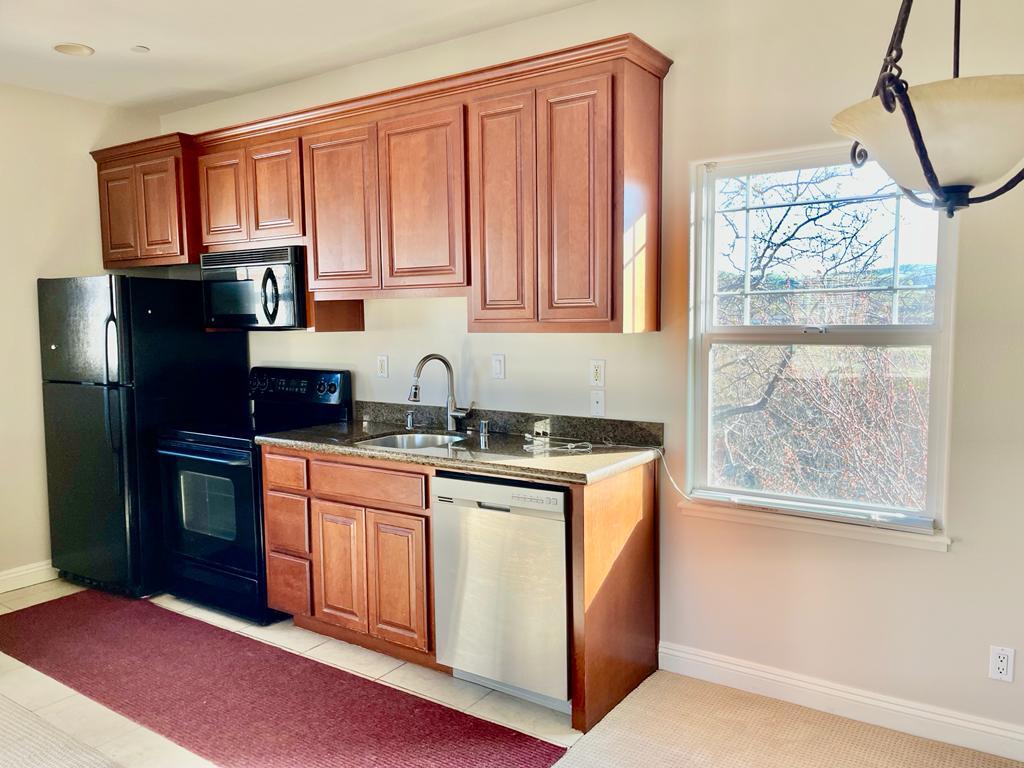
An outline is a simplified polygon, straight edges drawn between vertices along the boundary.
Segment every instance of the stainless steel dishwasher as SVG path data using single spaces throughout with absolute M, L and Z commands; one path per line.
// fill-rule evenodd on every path
M 569 711 L 568 674 L 567 569 L 565 491 L 518 482 L 441 475 L 431 482 L 436 645 L 437 662 L 452 667 L 455 675 L 565 712 Z

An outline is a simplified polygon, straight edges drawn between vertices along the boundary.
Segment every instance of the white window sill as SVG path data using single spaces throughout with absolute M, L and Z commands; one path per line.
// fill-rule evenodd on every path
M 752 509 L 707 501 L 688 500 L 678 503 L 678 507 L 685 516 L 755 525 L 773 528 L 866 541 L 933 551 L 945 552 L 949 550 L 952 543 L 951 539 L 940 531 L 930 534 L 901 531 L 837 521 L 817 519 L 760 509 Z

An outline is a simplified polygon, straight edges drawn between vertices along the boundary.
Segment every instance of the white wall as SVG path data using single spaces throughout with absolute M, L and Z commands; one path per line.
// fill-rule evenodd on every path
M 461 374 L 462 393 L 491 408 L 586 414 L 585 364 L 590 357 L 607 358 L 607 416 L 665 421 L 670 464 L 679 478 L 684 472 L 688 191 L 692 161 L 835 141 L 827 125 L 834 111 L 869 94 L 897 9 L 895 0 L 754 2 L 750 0 L 599 0 L 578 8 L 162 117 L 162 130 L 203 130 L 405 84 L 628 31 L 635 32 L 676 61 L 665 83 L 663 332 L 644 337 L 466 334 L 463 299 L 369 301 L 365 334 L 253 335 L 254 362 L 337 365 L 355 370 L 358 398 L 403 401 L 414 361 L 428 350 L 451 355 Z M 1017 404 L 1024 389 L 1024 315 L 1019 311 L 1024 261 L 1018 230 L 1024 190 L 962 215 L 948 528 L 956 543 L 948 554 L 684 516 L 664 483 L 661 509 L 662 640 L 979 716 L 1024 725 L 1024 681 L 1002 684 L 985 678 L 989 644 L 1011 645 L 1024 652 L 1024 617 L 1018 592 L 1024 581 L 1024 518 L 1015 480 L 1024 461 L 1024 409 Z M 964 74 L 1024 71 L 1024 52 L 1018 45 L 1024 5 L 997 0 L 976 0 L 965 7 Z M 952 3 L 932 2 L 915 7 L 904 60 L 907 74 L 916 83 L 947 76 Z M 508 354 L 508 380 L 489 379 L 489 353 Z M 441 376 L 435 372 L 424 385 L 424 402 L 442 402 Z M 390 353 L 392 379 L 374 379 L 375 355 Z
M 49 546 L 35 278 L 102 273 L 96 171 L 89 150 L 159 132 L 157 118 L 105 107 L 73 99 L 0 84 L 0 230 L 3 234 L 3 285 L 5 328 L 0 337 L 0 360 L 3 366 L 0 393 L 0 576 L 6 570 L 49 560 Z

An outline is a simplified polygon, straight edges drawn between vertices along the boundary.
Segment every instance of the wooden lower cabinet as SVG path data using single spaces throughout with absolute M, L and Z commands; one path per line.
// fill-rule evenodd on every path
M 311 572 L 309 560 L 277 552 L 269 552 L 267 559 L 268 593 L 268 606 L 273 609 L 294 615 L 311 615 Z
M 322 621 L 366 633 L 368 628 L 367 613 L 367 585 L 365 531 L 365 510 L 345 504 L 313 499 L 314 532 L 313 560 L 314 568 L 314 616 Z
M 424 519 L 413 515 L 372 510 L 366 510 L 367 537 L 367 565 L 369 604 L 369 633 L 376 637 L 424 651 L 428 649 L 426 530 Z

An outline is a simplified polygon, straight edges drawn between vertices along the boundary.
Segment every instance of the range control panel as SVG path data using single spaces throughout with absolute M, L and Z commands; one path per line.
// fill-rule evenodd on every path
M 350 403 L 352 396 L 350 372 L 266 367 L 253 367 L 249 377 L 249 397 L 255 401 L 331 404 L 341 404 Z

